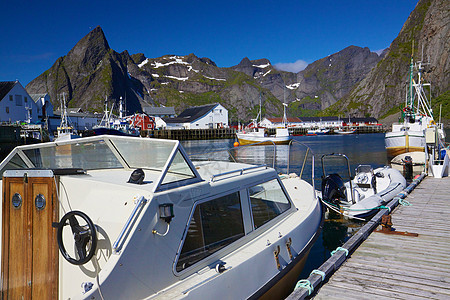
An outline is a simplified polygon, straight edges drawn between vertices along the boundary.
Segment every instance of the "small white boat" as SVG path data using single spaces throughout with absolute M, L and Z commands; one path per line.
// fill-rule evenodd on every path
M 385 167 L 374 169 L 369 165 L 359 165 L 355 171 L 355 177 L 351 180 L 345 183 L 340 175 L 336 173 L 325 174 L 324 158 L 328 156 L 337 156 L 344 157 L 347 161 L 349 176 L 351 178 L 350 168 L 347 157 L 342 154 L 331 154 L 322 156 L 323 172 L 324 176 L 322 180 L 322 200 L 331 208 L 335 208 L 340 211 L 344 211 L 344 216 L 359 218 L 365 218 L 377 212 L 380 206 L 384 205 L 391 200 L 406 187 L 406 181 L 399 171 L 389 167 Z
M 307 130 L 307 134 L 305 135 L 326 135 L 330 134 L 330 130 L 325 128 L 321 128 L 319 129 L 313 129 Z
M 356 131 L 356 129 L 340 129 L 333 131 L 338 134 L 354 134 Z
M 253 165 L 230 161 L 191 161 L 178 141 L 116 136 L 95 136 L 58 143 L 53 142 L 16 147 L 0 165 L 3 208 L 1 215 L 3 224 L 1 252 L 2 274 L 2 295 L 9 299 L 206 299 L 285 298 L 291 291 L 303 267 L 311 247 L 319 236 L 323 221 L 323 209 L 312 185 L 294 174 L 279 176 L 276 170 L 265 165 Z
M 263 144 L 267 145 L 274 144 L 278 145 L 281 144 L 288 144 L 292 140 L 292 136 L 289 133 L 287 128 L 276 128 L 276 135 L 268 135 L 265 128 L 260 128 L 256 127 L 258 128 L 253 128 L 248 131 L 237 132 L 236 135 L 238 139 L 240 145 L 247 145 L 252 144 L 259 143 L 259 145 Z

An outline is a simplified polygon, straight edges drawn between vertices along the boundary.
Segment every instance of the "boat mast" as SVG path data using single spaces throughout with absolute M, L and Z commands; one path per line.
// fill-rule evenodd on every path
M 261 123 L 262 119 L 262 105 L 261 96 L 261 92 L 260 90 L 259 105 L 259 124 Z
M 287 106 L 285 98 L 285 88 L 283 89 L 284 95 L 284 99 L 283 103 L 284 111 L 282 123 L 283 128 L 287 128 L 286 127 L 288 123 L 286 113 L 286 108 Z
M 65 94 L 63 91 L 63 99 L 61 105 L 61 114 L 62 112 L 61 118 L 61 122 L 60 127 L 62 131 L 63 132 L 65 133 L 68 126 L 67 117 L 67 113 L 65 99 Z
M 123 104 L 122 97 L 120 97 L 119 106 L 119 117 L 121 121 L 123 117 L 123 112 L 124 112 L 123 108 Z

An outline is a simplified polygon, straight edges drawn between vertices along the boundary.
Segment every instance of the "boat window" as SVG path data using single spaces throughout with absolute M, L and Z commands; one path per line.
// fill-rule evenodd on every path
M 163 141 L 159 140 L 155 141 L 148 138 L 144 143 L 140 139 L 134 140 L 121 140 L 113 140 L 112 142 L 124 159 L 130 168 L 147 168 L 159 170 L 163 169 L 175 146 L 175 142 L 171 141 Z
M 179 150 L 178 150 L 161 184 L 165 184 L 195 177 L 195 175 L 182 155 Z
M 179 272 L 185 269 L 206 257 L 232 243 L 238 239 L 244 236 L 244 230 L 241 207 L 238 192 L 206 202 L 202 203 L 196 206 L 194 213 L 191 219 L 186 237 L 176 267 L 176 271 Z
M 15 154 L 11 159 L 5 166 L 5 167 L 0 170 L 0 180 L 2 179 L 3 173 L 3 172 L 7 170 L 11 170 L 22 169 L 27 168 L 27 166 L 23 160 L 22 160 L 18 154 Z
M 268 222 L 290 208 L 291 205 L 289 201 L 276 178 L 272 180 L 249 188 L 249 194 L 251 202 L 251 206 L 254 224 L 255 228 L 257 228 Z
M 46 168 L 50 169 L 67 168 L 79 168 L 87 170 L 106 168 L 121 168 L 123 167 L 103 140 L 90 143 L 81 143 L 61 145 L 57 145 L 53 147 L 44 147 L 32 149 L 24 149 L 23 152 L 30 160 L 33 163 L 35 168 Z

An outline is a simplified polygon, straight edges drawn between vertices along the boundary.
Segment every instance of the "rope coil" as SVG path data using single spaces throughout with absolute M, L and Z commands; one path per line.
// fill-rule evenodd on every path
M 296 285 L 294 290 L 298 289 L 299 288 L 304 288 L 308 290 L 308 295 L 311 295 L 314 290 L 314 287 L 312 286 L 310 281 L 306 279 L 302 279 L 304 280 L 299 280 Z

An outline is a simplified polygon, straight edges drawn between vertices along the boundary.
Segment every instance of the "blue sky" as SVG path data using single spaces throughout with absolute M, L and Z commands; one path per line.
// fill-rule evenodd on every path
M 100 0 L 26 1 L 0 1 L 1 16 L 0 21 L 0 81 L 19 80 L 24 86 L 52 66 L 56 59 L 67 54 L 78 41 L 97 25 L 102 27 L 111 48 L 118 52 L 128 50 L 130 54 L 144 53 L 146 57 L 154 58 L 168 54 L 185 55 L 192 53 L 200 57 L 209 57 L 220 67 L 229 67 L 237 64 L 245 57 L 252 59 L 267 58 L 274 64 L 285 63 L 284 67 L 293 67 L 293 63 L 300 67 L 339 51 L 350 45 L 368 47 L 373 51 L 387 48 L 400 31 L 418 1 L 411 0 L 396 0 L 320 1 L 308 0 L 286 1 L 280 0 L 238 1 L 162 0 L 106 1 Z

